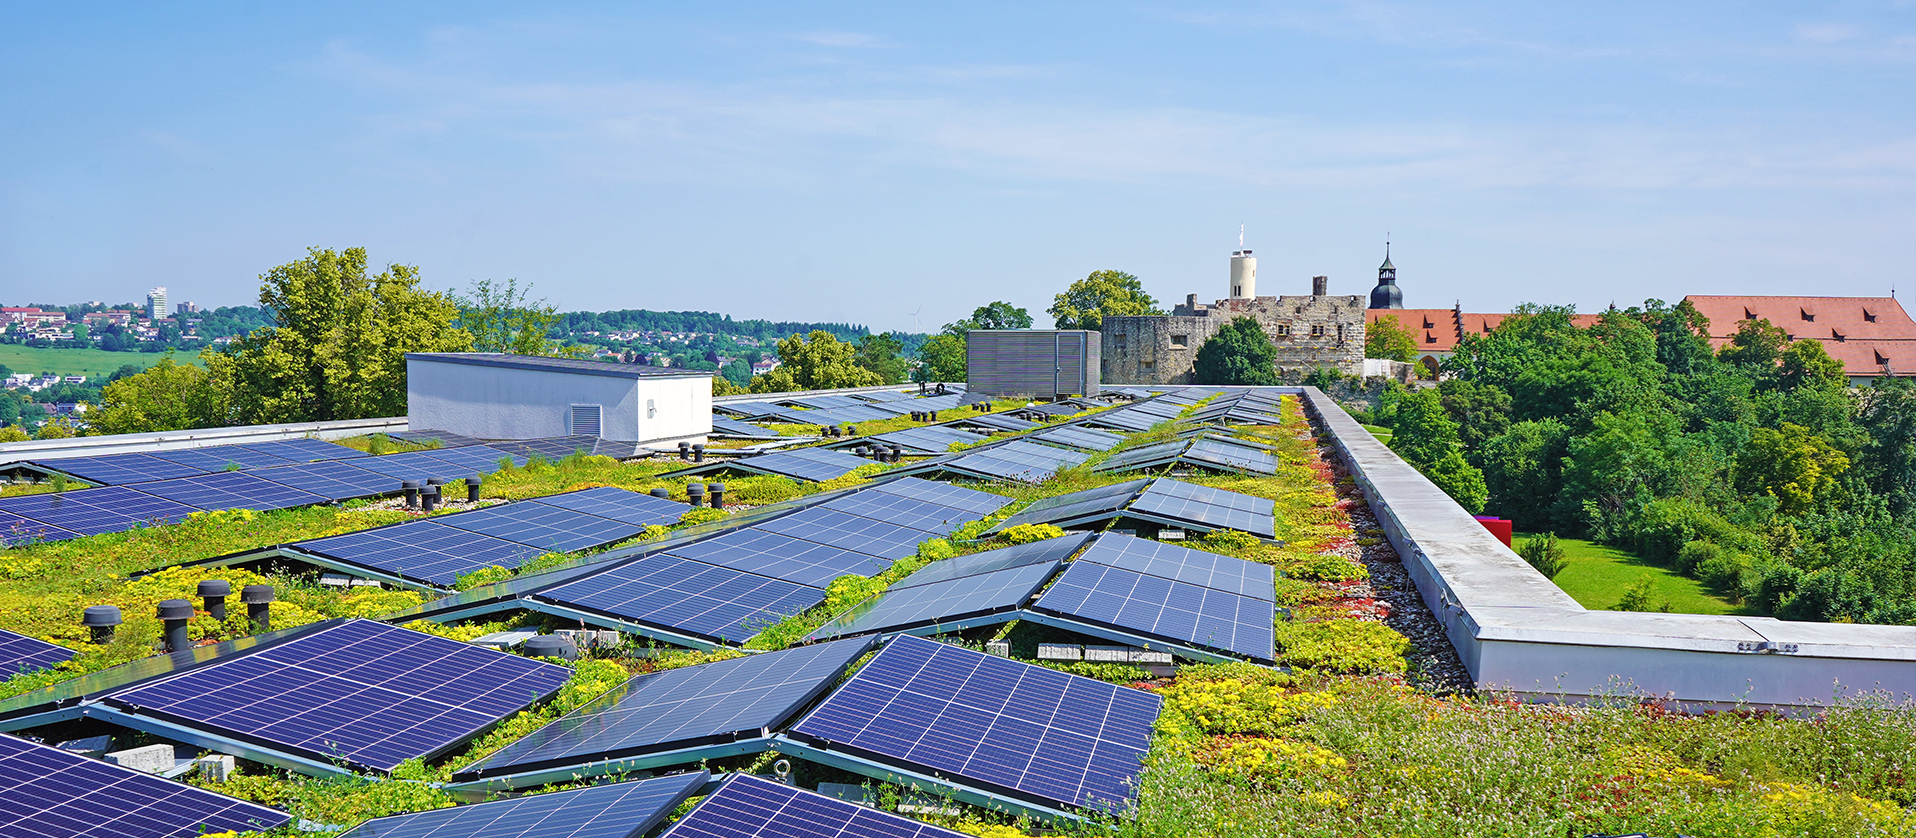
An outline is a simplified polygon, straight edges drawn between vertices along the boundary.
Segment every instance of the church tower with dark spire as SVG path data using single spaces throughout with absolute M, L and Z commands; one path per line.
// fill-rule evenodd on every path
M 1386 257 L 1378 272 L 1378 283 L 1370 293 L 1369 309 L 1403 309 L 1401 291 L 1397 286 L 1395 270 L 1389 256 L 1389 243 L 1387 242 Z

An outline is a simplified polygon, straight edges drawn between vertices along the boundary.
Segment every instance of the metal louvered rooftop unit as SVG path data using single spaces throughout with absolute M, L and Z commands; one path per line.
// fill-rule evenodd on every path
M 968 333 L 968 389 L 972 393 L 996 397 L 1057 399 L 1069 396 L 1096 396 L 1099 392 L 1100 344 L 1095 332 L 1075 330 L 976 330 Z

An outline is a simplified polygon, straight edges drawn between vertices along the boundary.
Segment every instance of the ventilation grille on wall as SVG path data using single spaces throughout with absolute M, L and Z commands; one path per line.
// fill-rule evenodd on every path
M 597 437 L 602 436 L 602 405 L 590 404 L 575 404 L 570 406 L 570 434 Z

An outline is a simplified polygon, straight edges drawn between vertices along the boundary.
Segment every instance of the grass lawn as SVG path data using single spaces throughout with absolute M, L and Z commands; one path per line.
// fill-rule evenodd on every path
M 56 373 L 62 375 L 84 375 L 91 379 L 104 379 L 124 365 L 132 365 L 143 369 L 158 363 L 167 354 L 138 352 L 112 352 L 96 349 L 60 348 L 36 348 L 13 344 L 0 344 L 0 364 L 9 367 L 16 374 Z M 176 363 L 200 364 L 197 352 L 176 352 L 173 357 Z
M 1380 440 L 1388 444 L 1393 437 L 1393 433 L 1391 429 L 1380 426 L 1370 425 L 1362 425 L 1363 428 L 1371 433 Z
M 1590 609 L 1614 610 L 1627 588 L 1646 575 L 1652 579 L 1652 603 L 1657 606 L 1667 601 L 1674 612 L 1697 614 L 1752 614 L 1746 607 L 1734 605 L 1710 592 L 1700 582 L 1678 574 L 1662 566 L 1617 549 L 1583 540 L 1560 538 L 1568 565 L 1553 581 L 1581 604 Z M 1517 534 L 1516 541 L 1519 545 L 1527 535 Z

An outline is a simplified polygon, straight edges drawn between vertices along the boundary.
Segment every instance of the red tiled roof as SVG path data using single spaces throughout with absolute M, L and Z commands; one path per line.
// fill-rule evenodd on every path
M 1812 339 L 1820 341 L 1829 355 L 1844 362 L 1850 374 L 1875 374 L 1887 366 L 1895 375 L 1916 375 L 1916 325 L 1894 297 L 1828 297 L 1692 295 L 1684 298 L 1710 321 L 1709 336 L 1713 348 L 1725 346 L 1745 319 L 1764 319 L 1781 328 L 1794 339 Z
M 1486 334 L 1494 330 L 1510 315 L 1506 313 L 1481 313 L 1461 312 L 1455 309 L 1367 309 L 1366 314 L 1367 327 L 1384 316 L 1395 315 L 1401 325 L 1411 333 L 1417 342 L 1419 351 L 1427 352 L 1452 351 L 1465 334 Z M 1571 315 L 1572 324 L 1582 328 L 1587 328 L 1599 322 L 1600 315 Z

